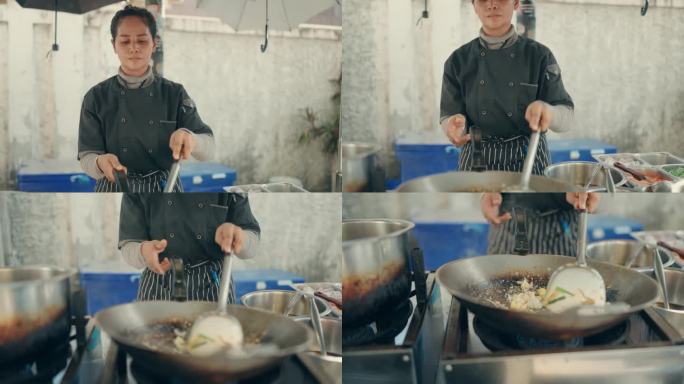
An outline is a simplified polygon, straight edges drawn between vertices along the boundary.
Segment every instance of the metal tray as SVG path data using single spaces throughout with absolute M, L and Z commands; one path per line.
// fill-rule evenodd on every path
M 631 236 L 640 242 L 645 243 L 649 237 L 653 237 L 657 241 L 663 241 L 674 247 L 680 248 L 684 248 L 684 230 L 662 230 L 658 231 L 639 231 L 630 233 Z M 683 268 L 684 268 L 684 260 L 680 259 L 677 255 L 672 252 L 665 250 L 665 251 L 670 253 L 673 257 L 676 264 Z
M 652 184 L 645 184 L 638 183 L 628 174 L 612 166 L 612 163 L 618 161 L 635 170 L 652 170 L 664 178 L 668 179 L 674 183 L 682 180 L 682 179 L 670 174 L 662 167 L 667 167 L 674 164 L 684 164 L 683 160 L 667 152 L 653 152 L 649 153 L 626 153 L 604 154 L 592 155 L 597 161 L 619 171 L 628 180 L 623 189 L 638 192 L 646 192 L 651 191 Z

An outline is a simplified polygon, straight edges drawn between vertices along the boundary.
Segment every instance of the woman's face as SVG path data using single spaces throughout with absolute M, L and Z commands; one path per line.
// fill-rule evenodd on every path
M 481 21 L 485 34 L 492 36 L 501 36 L 508 32 L 512 20 L 513 12 L 519 8 L 519 0 L 473 0 L 474 9 Z
M 136 16 L 129 16 L 122 19 L 118 25 L 116 37 L 113 43 L 115 52 L 119 58 L 123 72 L 128 75 L 133 76 L 141 76 L 146 72 L 150 62 L 152 54 L 156 48 L 156 43 L 152 37 L 149 29 L 140 17 Z

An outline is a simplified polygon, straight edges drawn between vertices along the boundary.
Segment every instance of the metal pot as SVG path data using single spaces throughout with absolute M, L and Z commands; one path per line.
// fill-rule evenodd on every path
M 396 191 L 399 192 L 502 192 L 508 187 L 513 187 L 519 185 L 521 181 L 521 173 L 511 172 L 490 171 L 484 172 L 469 172 L 460 171 L 456 172 L 447 172 L 413 179 L 401 184 Z M 574 192 L 579 191 L 579 188 L 565 182 L 537 175 L 532 175 L 530 179 L 529 188 L 535 192 Z
M 344 307 L 343 323 L 345 327 L 372 322 L 378 315 L 394 307 L 409 297 L 411 283 L 410 254 L 408 243 L 408 235 L 414 224 L 409 221 L 385 219 L 373 219 L 371 220 L 344 220 L 342 228 L 343 240 L 342 291 Z
M 50 346 L 68 342 L 70 327 L 70 289 L 71 277 L 76 274 L 74 270 L 43 267 L 19 267 L 15 268 L 0 268 L 0 364 L 6 363 L 20 359 L 38 352 Z
M 671 269 L 665 269 L 665 277 L 671 308 L 668 310 L 660 306 L 662 302 L 662 295 L 659 295 L 659 303 L 654 308 L 657 313 L 663 317 L 684 337 L 684 270 L 669 268 Z
M 594 177 L 588 189 L 592 191 L 605 191 L 607 187 L 606 173 L 596 169 L 601 167 L 598 163 L 594 162 L 574 161 L 572 162 L 562 162 L 548 166 L 544 171 L 544 175 L 550 178 L 562 181 L 576 186 L 583 189 L 589 182 L 591 177 Z M 618 170 L 611 168 L 604 168 L 609 170 L 612 179 L 615 186 L 621 186 L 626 183 L 626 179 Z
M 359 192 L 370 191 L 372 177 L 374 169 L 376 165 L 377 157 L 376 155 L 380 148 L 374 144 L 362 143 L 343 143 L 341 148 L 342 162 L 342 192 Z
M 630 256 L 641 249 L 638 255 L 632 264 L 632 269 L 645 273 L 653 274 L 653 254 L 637 240 L 607 240 L 589 244 L 586 251 L 587 258 L 617 265 L 624 266 Z M 670 252 L 661 247 L 660 250 L 663 266 L 667 267 L 673 264 L 674 260 Z
M 253 308 L 267 311 L 282 314 L 285 310 L 289 301 L 296 293 L 295 291 L 279 290 L 259 290 L 243 295 L 240 299 L 243 305 Z M 299 318 L 303 318 L 308 319 L 310 315 L 308 303 L 303 295 L 297 304 L 295 304 L 289 316 Z M 316 297 L 316 305 L 321 316 L 325 316 L 330 313 L 330 309 L 327 303 L 322 299 Z
M 320 348 L 318 343 L 318 339 L 312 344 L 308 352 L 300 353 L 298 356 L 300 359 L 321 383 L 342 383 L 342 321 L 337 319 L 321 318 L 321 322 L 326 348 L 328 355 L 323 357 L 320 353 Z M 298 319 L 311 327 L 309 319 Z

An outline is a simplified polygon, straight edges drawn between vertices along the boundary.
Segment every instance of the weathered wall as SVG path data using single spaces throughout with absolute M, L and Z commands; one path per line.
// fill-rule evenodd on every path
M 0 244 L 10 252 L 3 257 L 8 265 L 42 264 L 64 266 L 109 264 L 125 266 L 117 249 L 119 218 L 121 194 L 34 194 L 11 192 L 1 192 L 0 197 L 0 207 L 7 210 L 0 214 L 0 224 L 3 229 L 9 229 L 8 244 Z M 262 229 L 259 253 L 255 259 L 235 262 L 234 269 L 257 268 L 278 268 L 304 276 L 309 281 L 339 281 L 339 265 L 341 245 L 341 194 L 322 193 L 318 194 L 251 194 L 250 205 Z
M 339 29 L 309 27 L 289 32 L 271 31 L 268 51 L 264 55 L 258 50 L 263 38 L 255 32 L 236 32 L 220 22 L 204 18 L 168 17 L 164 29 L 165 77 L 183 84 L 195 101 L 202 119 L 215 131 L 217 153 L 216 160 L 237 170 L 239 184 L 268 182 L 271 176 L 289 176 L 301 179 L 308 190 L 330 190 L 331 157 L 323 154 L 318 141 L 306 146 L 297 144 L 298 136 L 306 125 L 303 110 L 309 106 L 319 114 L 321 122 L 334 118 L 336 106 L 331 99 L 337 87 L 333 81 L 340 73 L 341 47 Z M 81 98 L 89 88 L 116 73 L 118 62 L 110 43 L 109 23 L 118 6 L 112 6 L 80 16 L 60 13 L 58 23 L 59 51 L 46 56 L 53 41 L 52 13 L 20 8 L 14 1 L 0 6 L 0 130 L 9 129 L 0 138 L 0 189 L 11 187 L 16 166 L 24 159 L 75 159 Z
M 664 150 L 684 155 L 684 138 L 678 134 L 684 127 L 684 67 L 677 65 L 684 57 L 684 2 L 677 0 L 653 4 L 645 17 L 639 15 L 639 1 L 587 1 L 553 0 L 537 2 L 536 39 L 551 48 L 563 71 L 564 81 L 576 104 L 576 125 L 571 132 L 551 135 L 558 138 L 596 138 L 615 145 L 622 151 L 647 151 Z M 430 0 L 430 18 L 415 26 L 423 6 L 423 0 L 347 0 L 343 5 L 343 64 L 342 133 L 344 141 L 372 141 L 384 146 L 386 161 L 393 154 L 392 142 L 397 135 L 413 132 L 437 131 L 443 63 L 452 51 L 476 37 L 480 25 L 469 0 Z

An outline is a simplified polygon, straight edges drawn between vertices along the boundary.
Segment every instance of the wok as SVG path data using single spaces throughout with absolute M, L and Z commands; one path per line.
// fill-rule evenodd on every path
M 511 172 L 494 171 L 480 172 L 447 172 L 413 179 L 402 184 L 395 190 L 398 192 L 502 192 L 508 187 L 513 187 L 519 185 L 521 177 L 521 173 Z M 574 192 L 579 191 L 578 187 L 559 180 L 553 179 L 538 175 L 532 175 L 529 183 L 529 187 L 532 191 L 539 192 Z
M 482 321 L 495 328 L 506 332 L 547 339 L 562 340 L 599 333 L 621 322 L 633 313 L 653 305 L 658 297 L 658 288 L 656 282 L 644 274 L 623 267 L 601 262 L 588 263 L 598 271 L 605 280 L 610 303 L 623 302 L 628 306 L 591 307 L 597 311 L 590 313 L 580 313 L 576 310 L 557 314 L 547 311 L 535 312 L 518 311 L 499 308 L 487 301 L 481 293 L 494 284 L 511 285 L 516 281 L 531 276 L 546 280 L 555 269 L 565 264 L 576 261 L 574 257 L 532 254 L 527 256 L 507 255 L 497 255 L 481 256 L 449 262 L 437 270 L 437 280 L 443 286 Z
M 222 356 L 200 357 L 170 350 L 161 350 L 152 347 L 147 343 L 153 339 L 171 342 L 173 338 L 173 325 L 183 320 L 191 322 L 201 314 L 205 312 L 216 310 L 216 304 L 211 302 L 188 301 L 183 303 L 168 301 L 147 301 L 124 304 L 108 308 L 97 313 L 95 317 L 98 325 L 143 367 L 174 377 L 183 377 L 202 382 L 234 380 L 259 374 L 288 356 L 308 350 L 313 340 L 313 333 L 304 325 L 282 316 L 237 305 L 228 305 L 227 312 L 238 319 L 242 325 L 246 343 L 257 340 L 256 344 L 273 343 L 277 347 L 273 349 L 264 348 L 258 353 L 242 356 Z

